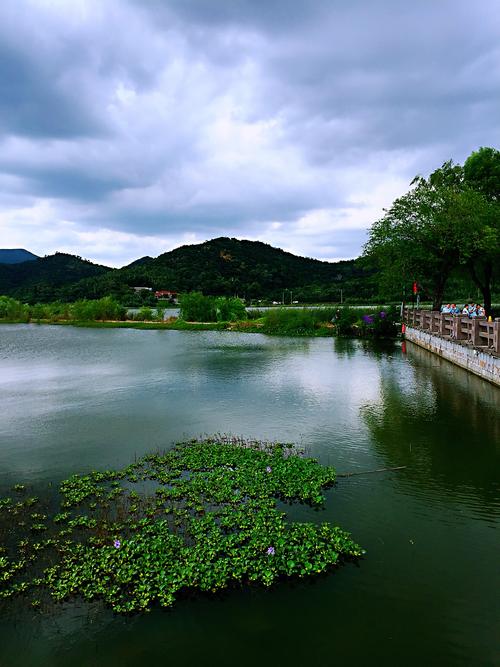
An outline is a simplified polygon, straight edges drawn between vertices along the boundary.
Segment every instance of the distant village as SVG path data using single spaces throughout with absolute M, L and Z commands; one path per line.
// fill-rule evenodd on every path
M 154 297 L 160 300 L 167 300 L 171 302 L 176 304 L 178 301 L 178 293 L 174 291 L 168 290 L 158 290 L 153 292 L 153 288 L 144 286 L 135 286 L 132 288 L 136 293 L 147 292 L 153 293 Z

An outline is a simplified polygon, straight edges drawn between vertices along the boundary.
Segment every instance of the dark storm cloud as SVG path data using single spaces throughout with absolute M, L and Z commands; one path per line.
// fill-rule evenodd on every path
M 34 58 L 30 58 L 28 53 L 21 53 L 10 48 L 5 44 L 0 43 L 0 135 L 13 133 L 18 135 L 38 137 L 77 137 L 100 132 L 99 125 L 89 112 L 65 91 L 59 88 L 56 74 Z
M 393 0 L 293 0 L 147 0 L 73 0 L 71 4 L 52 0 L 5 0 L 0 6 L 0 183 L 5 191 L 0 202 L 0 225 L 17 227 L 11 203 L 17 197 L 26 217 L 26 201 L 35 200 L 45 215 L 72 222 L 83 234 L 102 229 L 173 239 L 192 234 L 198 239 L 221 234 L 256 237 L 319 256 L 357 256 L 367 227 L 417 173 L 426 173 L 450 157 L 461 162 L 479 145 L 497 145 L 500 132 L 500 9 L 496 1 L 426 0 L 411 4 Z

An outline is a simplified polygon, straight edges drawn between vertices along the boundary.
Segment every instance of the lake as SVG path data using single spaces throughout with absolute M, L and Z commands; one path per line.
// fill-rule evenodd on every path
M 328 493 L 324 511 L 295 507 L 293 518 L 331 521 L 350 531 L 367 552 L 363 560 L 311 581 L 284 581 L 269 590 L 257 587 L 238 588 L 215 596 L 185 597 L 171 609 L 128 618 L 115 616 L 99 604 L 65 603 L 49 614 L 29 611 L 16 603 L 0 607 L 0 667 L 125 665 L 279 665 L 491 666 L 500 664 L 499 640 L 500 404 L 499 389 L 409 343 L 370 344 L 360 340 L 267 337 L 259 334 L 89 329 L 64 326 L 0 325 L 0 496 L 19 481 L 40 495 L 51 493 L 49 485 L 77 472 L 123 466 L 142 454 L 190 437 L 221 432 L 302 444 L 311 455 L 345 473 L 400 466 L 405 470 L 342 478 Z

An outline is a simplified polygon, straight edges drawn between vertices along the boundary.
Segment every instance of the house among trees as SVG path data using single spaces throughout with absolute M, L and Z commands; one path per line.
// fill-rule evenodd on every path
M 167 290 L 159 290 L 154 292 L 154 294 L 157 299 L 164 299 L 172 301 L 177 301 L 177 299 L 178 293 L 173 291 Z

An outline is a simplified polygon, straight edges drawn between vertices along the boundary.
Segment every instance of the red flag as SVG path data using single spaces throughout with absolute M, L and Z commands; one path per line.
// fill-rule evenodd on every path
M 416 281 L 414 281 L 412 287 L 413 294 L 417 294 L 418 292 L 418 285 Z

